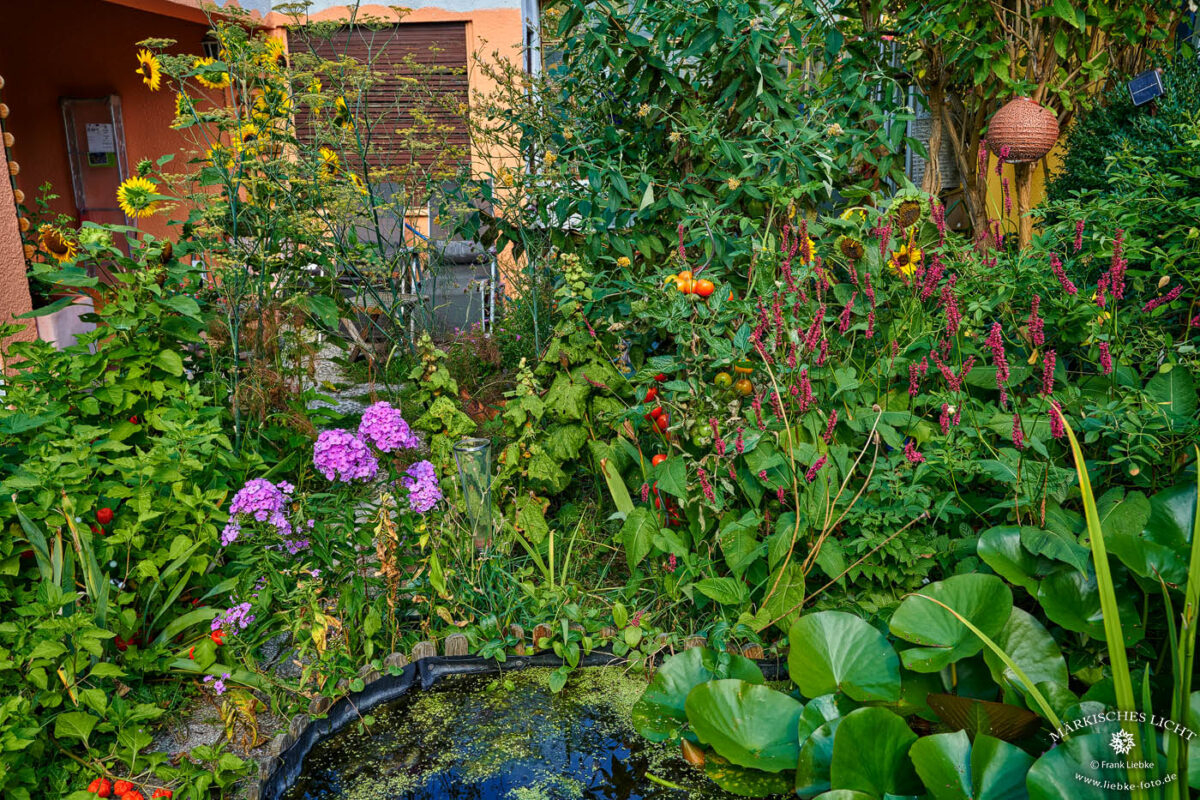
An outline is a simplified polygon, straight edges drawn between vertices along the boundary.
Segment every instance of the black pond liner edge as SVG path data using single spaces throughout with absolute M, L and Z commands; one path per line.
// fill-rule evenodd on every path
M 329 708 L 324 718 L 310 720 L 288 748 L 279 755 L 272 757 L 273 769 L 259 787 L 258 800 L 281 800 L 301 773 L 306 757 L 318 743 L 337 733 L 375 707 L 399 699 L 416 686 L 426 691 L 444 677 L 458 675 L 500 675 L 509 671 L 538 667 L 555 668 L 563 665 L 564 660 L 549 652 L 529 656 L 511 656 L 503 663 L 475 656 L 438 656 L 424 658 L 409 664 L 397 675 L 385 675 L 367 685 L 362 691 L 350 694 L 340 699 Z M 607 667 L 629 664 L 628 660 L 607 651 L 596 650 L 580 659 L 578 667 Z M 756 661 L 767 680 L 776 680 L 787 675 L 786 663 L 782 658 Z

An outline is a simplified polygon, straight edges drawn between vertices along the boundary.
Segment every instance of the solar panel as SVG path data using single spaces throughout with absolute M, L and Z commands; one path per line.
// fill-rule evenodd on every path
M 1164 94 L 1165 92 L 1161 79 L 1160 71 L 1152 69 L 1136 75 L 1127 85 L 1134 106 L 1140 106 Z

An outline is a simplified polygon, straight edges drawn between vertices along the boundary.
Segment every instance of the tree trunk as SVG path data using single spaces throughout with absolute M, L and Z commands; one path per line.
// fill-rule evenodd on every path
M 1018 214 L 1018 239 L 1020 248 L 1025 249 L 1029 247 L 1032 241 L 1033 221 L 1029 215 L 1032 208 L 1032 185 L 1035 165 L 1031 163 L 1015 163 L 1014 167 L 1016 190 L 1016 202 Z
M 930 135 L 927 147 L 928 157 L 922 183 L 922 190 L 931 195 L 938 195 L 942 188 L 942 177 L 940 173 L 940 163 L 939 156 L 942 145 L 943 135 L 943 116 L 942 112 L 945 102 L 945 93 L 944 86 L 940 84 L 935 84 L 928 89 L 927 101 L 931 116 L 930 123 Z

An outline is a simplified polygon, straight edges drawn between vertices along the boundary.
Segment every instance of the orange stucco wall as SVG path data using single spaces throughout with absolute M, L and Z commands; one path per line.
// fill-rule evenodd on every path
M 27 281 L 25 277 L 26 265 L 23 257 L 17 217 L 10 213 L 0 213 L 0 324 L 15 322 L 12 317 L 30 310 L 31 304 Z M 12 208 L 14 203 L 12 187 L 8 180 L 0 178 L 0 210 Z M 23 334 L 18 334 L 16 338 L 31 339 L 36 336 L 36 328 L 33 322 L 29 321 Z M 8 169 L 7 157 L 4 149 L 0 147 L 0 175 L 7 175 Z M 3 359 L 3 352 L 7 345 L 8 340 L 0 340 L 0 359 Z
M 176 39 L 178 51 L 198 53 L 208 26 L 96 0 L 39 0 L 35 2 L 5 4 L 0 42 L 0 74 L 6 78 L 5 99 L 12 112 L 5 125 L 15 138 L 11 156 L 21 165 L 18 183 L 31 205 L 40 184 L 49 181 L 59 196 L 52 208 L 78 218 L 71 186 L 64 129 L 59 103 L 61 97 L 99 97 L 116 93 L 122 100 L 126 155 L 131 170 L 141 158 L 155 159 L 165 153 L 178 151 L 186 142 L 168 127 L 174 116 L 174 93 L 164 88 L 152 93 L 135 72 L 136 42 L 150 37 Z M 168 232 L 162 216 L 142 220 L 140 226 L 158 236 Z

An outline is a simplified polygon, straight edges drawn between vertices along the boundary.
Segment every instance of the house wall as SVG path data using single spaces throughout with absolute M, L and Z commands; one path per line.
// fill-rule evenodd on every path
M 17 217 L 10 213 L 0 213 L 0 324 L 15 322 L 14 316 L 31 310 L 31 303 Z M 0 179 L 0 210 L 14 208 L 14 197 L 12 187 L 8 180 Z M 30 340 L 36 337 L 36 328 L 33 321 L 27 321 L 23 332 L 11 338 L 23 340 Z M 7 157 L 4 148 L 0 147 L 0 173 L 7 175 L 8 171 Z M 0 339 L 0 361 L 4 360 L 3 353 L 12 339 Z

